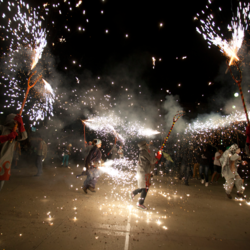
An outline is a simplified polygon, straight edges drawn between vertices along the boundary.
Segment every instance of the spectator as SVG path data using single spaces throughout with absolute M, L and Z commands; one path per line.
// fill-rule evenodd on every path
M 45 141 L 41 138 L 40 137 L 36 139 L 38 142 L 38 147 L 36 152 L 37 152 L 36 166 L 38 170 L 37 174 L 35 176 L 37 177 L 41 175 L 43 171 L 43 163 L 47 155 L 47 145 Z
M 201 179 L 201 184 L 204 184 L 205 181 L 206 188 L 208 185 L 208 178 L 209 166 L 211 158 L 211 156 L 209 152 L 208 152 L 206 147 L 204 146 L 200 153 L 200 163 L 199 172 Z
M 60 165 L 64 166 L 64 161 L 67 168 L 68 167 L 69 161 L 69 157 L 71 154 L 71 150 L 72 144 L 69 144 L 66 149 L 63 156 L 62 164 Z
M 219 160 L 221 157 L 223 153 L 223 151 L 220 147 L 216 153 L 215 152 L 214 161 L 214 172 L 211 179 L 210 184 L 212 184 L 215 177 L 217 174 L 216 182 L 217 184 L 219 177 L 220 179 L 221 171 L 221 165 Z

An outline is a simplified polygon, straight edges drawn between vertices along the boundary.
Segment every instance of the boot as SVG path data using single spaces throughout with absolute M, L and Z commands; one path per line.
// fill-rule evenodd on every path
M 96 192 L 95 188 L 94 188 L 90 186 L 87 188 L 92 192 Z
M 83 191 L 87 194 L 87 191 L 88 187 L 82 187 Z

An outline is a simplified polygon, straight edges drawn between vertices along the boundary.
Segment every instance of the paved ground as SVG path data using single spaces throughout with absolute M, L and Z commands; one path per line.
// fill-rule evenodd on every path
M 36 172 L 35 167 L 23 166 L 19 169 L 13 170 L 11 180 L 6 183 L 0 194 L 0 250 L 32 250 L 79 249 L 94 250 L 105 249 L 109 250 L 172 249 L 176 250 L 183 249 L 187 250 L 202 249 L 249 249 L 250 243 L 250 191 L 246 186 L 247 201 L 228 200 L 225 196 L 222 183 L 206 187 L 196 180 L 190 181 L 190 186 L 186 186 L 172 176 L 154 177 L 154 184 L 151 188 L 146 200 L 147 212 L 141 211 L 136 208 L 136 201 L 130 202 L 128 198 L 128 190 L 133 190 L 135 182 L 129 176 L 124 185 L 124 180 L 113 179 L 105 174 L 99 179 L 97 187 L 99 190 L 95 193 L 84 194 L 81 188 L 82 180 L 75 178 L 75 174 L 80 173 L 79 167 L 68 168 L 56 167 L 52 164 L 44 169 L 44 174 L 40 177 L 32 177 Z

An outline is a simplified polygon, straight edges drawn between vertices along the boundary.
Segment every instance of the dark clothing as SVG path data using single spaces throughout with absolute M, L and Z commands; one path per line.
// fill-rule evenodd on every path
M 201 179 L 204 179 L 203 172 L 205 176 L 205 181 L 208 182 L 208 175 L 209 169 L 209 165 L 204 165 L 200 164 L 199 171 L 199 172 Z
M 193 158 L 193 150 L 187 148 L 183 150 L 182 160 L 180 172 L 180 180 L 183 177 L 185 177 L 185 184 L 188 184 L 188 180 L 190 175 L 190 171 Z
M 213 167 L 214 172 L 221 174 L 221 168 L 222 170 L 221 166 L 215 165 Z
M 141 188 L 134 190 L 133 193 L 134 195 L 138 195 L 136 194 L 141 193 L 141 196 L 139 200 L 139 204 L 142 205 L 143 205 L 144 202 L 147 195 L 149 189 L 147 188 L 142 188 L 140 189 Z
M 200 165 L 207 165 L 209 166 L 212 160 L 212 157 L 210 153 L 206 150 L 207 151 L 202 150 L 200 153 L 200 157 L 199 161 Z
M 90 187 L 95 188 L 96 183 L 99 178 L 100 174 L 100 170 L 99 169 L 92 166 L 90 166 L 90 168 L 87 172 L 87 177 L 84 182 L 83 184 L 84 188 L 86 187 L 87 189 L 90 185 Z
M 86 159 L 85 166 L 88 170 L 90 167 L 90 165 L 94 165 L 96 167 L 100 164 L 97 162 L 101 161 L 102 155 L 101 151 L 97 148 L 96 144 L 90 151 Z
M 98 147 L 95 145 L 90 151 L 85 163 L 85 167 L 87 168 L 87 177 L 83 184 L 84 188 L 88 188 L 89 186 L 93 188 L 95 188 L 95 186 L 100 174 L 100 170 L 97 168 L 99 165 L 101 160 L 102 154 Z

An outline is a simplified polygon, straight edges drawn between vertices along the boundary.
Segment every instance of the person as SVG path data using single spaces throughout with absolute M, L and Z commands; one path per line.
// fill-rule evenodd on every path
M 90 151 L 86 159 L 85 166 L 87 170 L 87 177 L 84 182 L 83 185 L 83 190 L 87 195 L 87 190 L 90 190 L 91 192 L 95 192 L 95 186 L 99 177 L 100 173 L 100 172 L 98 168 L 101 164 L 102 153 L 101 152 L 99 148 L 101 148 L 102 142 L 100 139 L 95 139 L 93 142 L 94 146 L 93 147 Z
M 137 205 L 137 208 L 143 210 L 147 210 L 146 206 L 144 204 L 149 188 L 151 184 L 151 173 L 150 173 L 152 168 L 157 161 L 161 159 L 161 155 L 160 151 L 158 152 L 156 157 L 151 154 L 148 150 L 149 150 L 146 141 L 142 141 L 138 143 L 139 151 L 139 157 L 137 167 L 138 188 L 129 194 L 131 200 L 133 200 L 135 196 L 139 193 L 141 193 L 141 196 Z
M 221 165 L 219 160 L 221 157 L 223 153 L 222 147 L 221 149 L 220 147 L 216 153 L 215 152 L 214 161 L 214 172 L 211 178 L 210 184 L 212 184 L 215 177 L 217 174 L 216 183 L 220 177 L 221 173 Z
M 13 114 L 9 114 L 6 118 L 4 125 L 0 125 L 0 129 L 2 132 L 1 140 L 2 144 L 1 143 L 0 164 L 0 192 L 2 189 L 5 181 L 9 180 L 11 172 L 11 165 L 13 158 L 15 143 L 11 141 L 14 140 L 21 141 L 27 139 L 27 133 L 25 130 L 23 123 L 22 117 L 19 115 Z M 13 131 L 17 123 L 17 132 Z
M 37 174 L 35 176 L 37 177 L 41 175 L 43 171 L 42 169 L 43 167 L 43 163 L 47 155 L 47 146 L 45 141 L 41 138 L 37 138 L 38 143 L 37 154 L 36 162 L 36 166 L 38 170 Z
M 13 156 L 14 160 L 14 164 L 16 164 L 11 168 L 15 169 L 13 168 L 17 168 L 17 163 L 19 159 L 19 156 L 21 156 L 21 149 L 20 142 L 16 141 L 15 140 L 14 154 L 14 158 Z
M 193 170 L 193 178 L 196 178 L 196 174 L 197 175 L 197 179 L 198 179 L 200 178 L 199 173 L 199 169 L 200 165 L 197 158 L 198 158 L 197 151 L 197 149 L 195 149 L 193 155 L 193 163 L 194 161 Z
M 112 148 L 108 154 L 108 155 L 111 154 L 111 159 L 114 160 L 118 158 L 118 151 L 116 145 L 116 143 L 115 143 Z
M 117 152 L 119 156 L 120 159 L 124 158 L 124 154 L 123 151 L 122 146 L 119 146 L 119 150 Z
M 250 161 L 249 157 L 246 152 L 246 150 L 244 151 L 240 154 L 241 156 L 241 160 L 242 160 L 240 165 L 239 166 L 237 171 L 239 174 L 242 180 L 242 181 L 244 185 L 245 179 L 246 179 L 250 178 L 249 177 L 249 165 L 250 167 L 249 161 Z
M 89 141 L 88 145 L 86 147 L 85 155 L 88 156 L 89 152 L 90 152 L 94 145 L 91 145 L 94 143 L 91 141 Z
M 239 198 L 244 198 L 243 193 L 242 180 L 239 175 L 237 171 L 237 161 L 241 160 L 241 157 L 239 156 L 240 150 L 237 144 L 233 144 L 233 145 L 229 147 L 229 149 L 224 152 L 220 159 L 220 161 L 222 168 L 222 175 L 225 179 L 226 182 L 224 186 L 226 194 L 229 199 L 232 199 L 231 193 L 234 186 L 235 185 L 237 190 L 237 194 Z
M 64 166 L 64 161 L 67 168 L 68 167 L 69 159 L 69 155 L 71 155 L 71 150 L 72 144 L 69 144 L 66 149 L 63 156 L 62 164 L 60 165 Z
M 11 134 L 5 135 L 0 135 L 0 143 L 5 143 L 5 142 L 14 140 L 16 137 L 17 135 L 18 137 L 18 133 L 13 131 L 14 132 L 9 133 Z
M 153 145 L 153 141 L 151 141 L 147 144 L 148 150 L 148 151 L 151 157 L 154 158 L 155 158 L 156 153 L 157 155 L 158 149 Z M 156 162 L 158 163 L 154 165 L 153 173 L 154 175 L 158 175 L 159 170 L 160 166 L 159 165 L 161 164 L 157 164 L 160 162 Z
M 188 180 L 190 175 L 190 171 L 192 162 L 193 150 L 193 146 L 186 146 L 183 151 L 181 167 L 179 180 L 184 179 L 184 184 L 188 186 L 189 186 Z
M 204 146 L 200 153 L 200 165 L 199 172 L 201 179 L 201 184 L 204 184 L 204 181 L 205 183 L 206 188 L 208 185 L 208 176 L 210 160 L 211 159 L 210 154 L 207 150 L 208 149 Z M 205 182 L 204 180 L 204 175 L 205 176 Z

